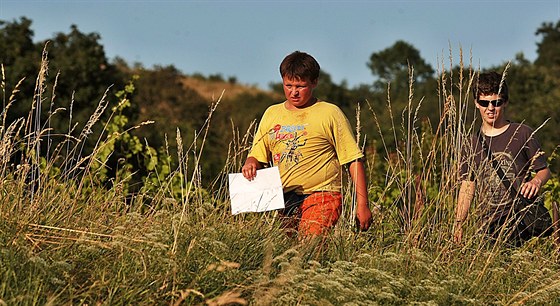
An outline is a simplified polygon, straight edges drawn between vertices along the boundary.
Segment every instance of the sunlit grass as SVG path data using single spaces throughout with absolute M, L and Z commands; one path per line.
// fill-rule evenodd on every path
M 533 240 L 518 249 L 499 243 L 491 245 L 477 231 L 474 221 L 466 230 L 467 240 L 459 246 L 452 242 L 453 210 L 458 189 L 457 170 L 461 142 L 474 126 L 467 118 L 469 88 L 474 70 L 464 67 L 461 58 L 461 75 L 453 76 L 441 69 L 438 96 L 441 106 L 440 120 L 433 128 L 417 116 L 423 97 L 415 97 L 412 81 L 406 110 L 395 110 L 388 95 L 386 113 L 378 114 L 364 108 L 358 113 L 359 139 L 374 138 L 386 143 L 381 132 L 360 130 L 359 121 L 389 115 L 395 123 L 392 128 L 397 145 L 367 156 L 371 203 L 380 206 L 374 224 L 368 232 L 356 232 L 352 205 L 352 186 L 346 181 L 344 193 L 346 203 L 342 218 L 321 249 L 315 242 L 301 243 L 284 235 L 274 212 L 231 216 L 225 174 L 239 170 L 250 144 L 252 127 L 242 134 L 232 125 L 232 139 L 222 174 L 211 187 L 201 185 L 199 165 L 204 162 L 204 145 L 214 111 L 219 113 L 219 98 L 211 109 L 206 124 L 196 133 L 195 142 L 184 144 L 182 135 L 177 132 L 179 166 L 164 177 L 159 178 L 161 188 L 129 195 L 126 191 L 127 177 L 116 177 L 110 186 L 97 185 L 95 178 L 100 168 L 91 166 L 102 161 L 99 155 L 107 139 L 101 136 L 93 153 L 82 157 L 81 143 L 75 140 L 69 150 L 55 149 L 43 159 L 35 153 L 42 140 L 53 133 L 42 125 L 32 125 L 28 117 L 9 124 L 2 122 L 0 148 L 0 303 L 5 305 L 116 304 L 150 305 L 157 304 L 197 304 L 220 305 L 232 304 L 279 305 L 306 304 L 360 305 L 425 303 L 442 305 L 453 304 L 560 304 L 560 287 L 557 249 L 552 238 Z M 14 104 L 18 86 L 8 89 L 3 81 L 4 105 Z M 67 140 L 90 136 L 86 130 L 73 137 L 69 130 Z M 43 77 L 38 77 L 37 93 L 44 94 Z M 85 127 L 100 123 L 97 111 Z M 105 96 L 100 103 L 100 112 L 109 107 Z M 178 179 L 180 190 L 173 190 L 172 181 Z

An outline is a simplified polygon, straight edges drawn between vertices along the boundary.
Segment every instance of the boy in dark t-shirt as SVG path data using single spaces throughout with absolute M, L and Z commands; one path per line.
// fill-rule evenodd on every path
M 455 216 L 454 241 L 460 242 L 463 234 L 462 225 L 468 214 L 475 191 L 475 181 L 478 191 L 483 199 L 480 204 L 479 211 L 485 228 L 489 235 L 496 237 L 504 225 L 516 226 L 516 222 L 506 222 L 511 219 L 514 200 L 514 190 L 521 196 L 530 199 L 536 197 L 541 187 L 552 177 L 539 143 L 534 136 L 534 131 L 526 125 L 508 121 L 505 114 L 509 100 L 507 84 L 500 74 L 493 72 L 480 74 L 473 87 L 473 95 L 475 99 L 475 104 L 481 115 L 482 123 L 479 134 L 472 136 L 469 142 L 464 145 L 460 170 L 461 184 Z M 499 175 L 495 166 L 499 167 L 511 185 L 512 189 L 508 190 Z M 494 165 L 488 158 L 494 159 Z M 531 178 L 531 172 L 536 174 Z

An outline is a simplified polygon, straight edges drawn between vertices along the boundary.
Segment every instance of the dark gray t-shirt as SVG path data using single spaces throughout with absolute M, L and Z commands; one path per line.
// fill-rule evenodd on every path
M 523 182 L 530 180 L 531 172 L 540 170 L 548 166 L 540 145 L 534 136 L 534 131 L 528 126 L 517 123 L 510 123 L 509 127 L 502 134 L 490 137 L 484 135 L 484 140 L 492 153 L 492 158 L 496 160 L 500 167 L 512 184 L 517 192 Z M 513 202 L 512 192 L 506 189 L 501 179 L 483 151 L 482 144 L 477 134 L 470 137 L 470 141 L 464 146 L 460 170 L 461 179 L 475 181 L 479 198 L 479 208 L 484 219 L 496 220 L 509 212 Z

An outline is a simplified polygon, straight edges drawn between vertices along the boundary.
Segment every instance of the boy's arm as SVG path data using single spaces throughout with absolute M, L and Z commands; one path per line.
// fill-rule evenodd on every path
M 551 173 L 549 168 L 543 168 L 536 173 L 532 180 L 522 184 L 520 192 L 524 197 L 530 199 L 537 195 L 541 187 L 545 185 L 547 181 L 551 178 Z
M 474 181 L 469 181 L 465 180 L 462 181 L 458 197 L 457 205 L 455 213 L 454 236 L 454 241 L 458 243 L 461 242 L 463 233 L 462 226 L 463 222 L 466 220 L 468 213 L 470 207 L 474 196 L 474 192 L 475 186 Z
M 368 230 L 372 222 L 372 215 L 371 211 L 369 207 L 367 187 L 365 171 L 363 163 L 360 159 L 358 159 L 350 163 L 349 168 L 351 177 L 353 182 L 355 186 L 357 201 L 356 216 L 358 220 L 359 224 L 360 230 L 364 231 Z

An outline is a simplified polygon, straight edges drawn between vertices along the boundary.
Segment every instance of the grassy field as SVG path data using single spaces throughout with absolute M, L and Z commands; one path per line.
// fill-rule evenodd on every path
M 395 148 L 386 148 L 386 153 L 367 153 L 371 200 L 382 208 L 369 232 L 355 232 L 352 203 L 352 186 L 346 182 L 344 191 L 346 203 L 342 219 L 321 248 L 316 241 L 301 243 L 284 235 L 274 212 L 231 216 L 225 174 L 239 170 L 251 137 L 233 137 L 223 175 L 212 187 L 201 187 L 197 165 L 204 162 L 204 129 L 197 140 L 201 145 L 182 144 L 181 134 L 175 137 L 181 148 L 178 167 L 159 179 L 158 189 L 143 190 L 132 195 L 127 192 L 127 177 L 116 177 L 109 186 L 99 186 L 94 179 L 102 173 L 102 167 L 96 166 L 105 147 L 110 145 L 110 139 L 101 136 L 95 151 L 87 156 L 73 155 L 78 162 L 70 162 L 65 152 L 79 152 L 79 141 L 68 151 L 53 149 L 52 154 L 42 157 L 39 150 L 51 133 L 42 124 L 33 124 L 33 109 L 29 118 L 7 125 L 3 120 L 0 144 L 0 305 L 148 305 L 159 304 L 182 305 L 202 304 L 211 305 L 471 305 L 560 304 L 560 274 L 558 249 L 552 237 L 532 240 L 516 249 L 499 242 L 490 245 L 479 233 L 473 217 L 466 231 L 467 239 L 459 245 L 452 242 L 453 210 L 458 189 L 457 164 L 462 140 L 473 127 L 466 119 L 469 76 L 457 76 L 455 80 L 443 72 L 440 92 L 441 120 L 433 131 L 414 115 L 422 102 L 411 94 L 408 108 L 394 115 L 389 101 L 386 115 L 361 110 L 359 117 L 391 116 L 402 119 L 402 125 L 394 128 Z M 4 88 L 4 113 L 14 101 L 13 89 Z M 44 78 L 38 77 L 37 101 L 42 101 Z M 558 198 L 558 190 L 548 187 L 547 200 Z M 369 136 L 384 142 L 384 136 L 368 130 Z M 100 124 L 94 114 L 88 124 Z M 219 111 L 219 101 L 211 111 Z M 556 176 L 549 184 L 559 184 Z M 459 88 L 452 95 L 450 88 Z

